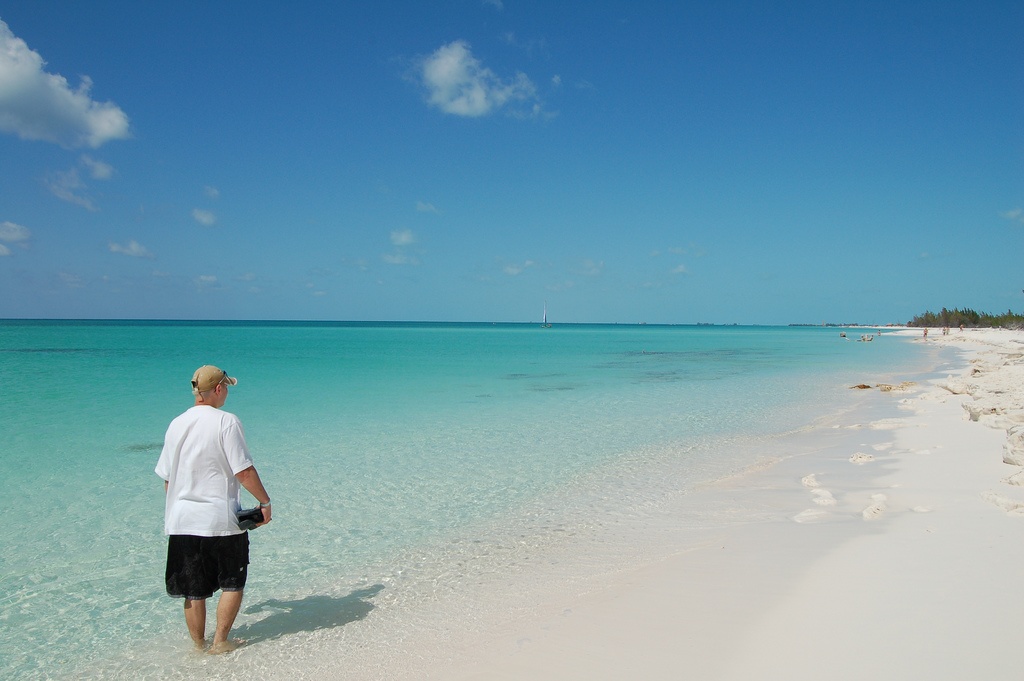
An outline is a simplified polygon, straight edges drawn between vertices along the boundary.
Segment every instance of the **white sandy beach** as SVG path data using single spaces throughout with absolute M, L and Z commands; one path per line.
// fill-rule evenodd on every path
M 1007 481 L 1023 467 L 1003 463 L 1004 456 L 1024 464 L 1024 332 L 955 330 L 948 337 L 933 329 L 926 342 L 956 344 L 966 352 L 964 372 L 929 385 L 914 385 L 888 392 L 875 388 L 879 402 L 898 401 L 900 417 L 834 425 L 842 443 L 783 460 L 767 470 L 732 479 L 706 492 L 771 509 L 767 515 L 713 534 L 701 546 L 615 574 L 509 617 L 504 621 L 456 637 L 402 670 L 390 669 L 397 678 L 472 680 L 507 679 L 967 679 L 1024 679 L 1017 651 L 1024 595 L 1017 582 L 1024 571 L 1024 489 Z
M 652 515 L 643 537 L 613 536 L 609 542 L 637 546 L 636 559 L 605 565 L 600 545 L 588 545 L 584 556 L 572 541 L 516 574 L 493 576 L 455 591 L 438 582 L 437 599 L 419 608 L 379 608 L 365 620 L 349 624 L 312 656 L 296 640 L 289 678 L 483 681 L 498 680 L 786 680 L 1014 680 L 1024 678 L 1017 652 L 1024 593 L 1017 584 L 1024 571 L 1024 487 L 1015 483 L 1024 473 L 1024 332 L 957 330 L 945 337 L 935 328 L 924 341 L 919 330 L 888 331 L 908 335 L 925 350 L 948 344 L 960 351 L 949 376 L 901 386 L 906 377 L 860 377 L 869 387 L 856 409 L 770 443 L 745 443 L 758 449 L 784 447 L 763 464 L 709 486 Z M 256 646 L 238 654 L 258 657 Z

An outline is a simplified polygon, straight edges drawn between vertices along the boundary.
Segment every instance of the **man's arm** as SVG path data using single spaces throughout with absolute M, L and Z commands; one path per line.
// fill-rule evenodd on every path
M 251 466 L 235 474 L 240 483 L 261 505 L 264 521 L 258 525 L 266 524 L 271 521 L 271 516 L 270 497 L 263 485 L 259 475 L 254 466 Z M 268 505 L 263 506 L 264 502 Z

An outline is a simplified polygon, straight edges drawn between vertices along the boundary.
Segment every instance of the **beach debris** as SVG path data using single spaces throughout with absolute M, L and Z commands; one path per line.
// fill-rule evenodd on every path
M 1014 473 L 1008 477 L 1002 480 L 1004 483 L 1009 485 L 1016 486 L 1024 486 L 1024 470 L 1022 470 Z
M 885 384 L 878 384 L 876 387 L 883 392 L 907 392 L 915 383 L 911 381 L 905 381 L 897 385 Z M 872 386 L 867 384 L 863 384 L 852 385 L 850 389 L 867 390 L 872 388 Z
M 1024 503 L 1014 500 L 998 494 L 992 491 L 984 491 L 981 496 L 984 500 L 994 505 L 1004 511 L 1007 515 L 1016 516 L 1024 515 Z
M 879 384 L 878 387 L 882 392 L 905 392 L 915 385 L 915 383 L 911 381 L 904 381 L 897 385 Z
M 974 403 L 966 403 L 962 404 L 967 420 L 977 422 L 984 416 L 997 414 L 997 408 L 976 402 Z
M 976 400 L 975 402 L 962 404 L 966 419 L 975 422 L 979 422 L 991 428 L 1003 430 L 1010 430 L 1019 425 L 1024 424 L 1024 411 L 1018 410 L 1008 410 L 990 400 Z
M 977 389 L 972 385 L 960 379 L 948 376 L 946 380 L 939 385 L 950 393 L 958 395 L 970 395 Z
M 804 487 L 811 488 L 816 488 L 820 486 L 820 484 L 816 478 L 816 474 L 812 474 L 802 477 L 801 482 Z
M 867 521 L 875 520 L 881 517 L 887 508 L 886 502 L 888 498 L 883 494 L 876 494 L 871 497 L 872 503 L 862 511 L 862 518 Z
M 1024 414 L 1017 412 L 1008 413 L 999 410 L 993 416 L 983 417 L 982 424 L 992 428 L 1002 430 L 1009 430 L 1018 425 L 1024 423 Z
M 874 457 L 873 455 L 860 452 L 856 452 L 850 457 L 849 462 L 860 465 L 870 462 L 874 461 Z
M 1007 432 L 1007 438 L 1004 444 L 1004 449 L 1003 462 L 1009 464 L 1019 466 L 1024 466 L 1024 426 L 1020 425 L 1010 428 Z

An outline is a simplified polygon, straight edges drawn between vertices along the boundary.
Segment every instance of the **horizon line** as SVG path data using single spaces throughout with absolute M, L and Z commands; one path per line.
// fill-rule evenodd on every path
M 494 325 L 525 325 L 540 324 L 543 320 L 447 320 L 325 319 L 217 318 L 156 318 L 84 317 L 0 317 L 0 323 L 12 322 L 33 323 L 59 323 L 63 322 L 115 324 L 120 323 L 213 324 L 313 324 L 317 325 L 338 324 L 370 325 L 374 324 L 389 325 L 409 324 L 414 325 L 442 324 L 449 325 L 465 324 Z M 548 322 L 555 326 L 578 326 L 593 325 L 616 326 L 723 326 L 792 327 L 905 327 L 906 323 L 821 322 L 817 323 L 789 322 L 758 323 L 738 322 L 660 322 L 585 321 L 581 322 Z

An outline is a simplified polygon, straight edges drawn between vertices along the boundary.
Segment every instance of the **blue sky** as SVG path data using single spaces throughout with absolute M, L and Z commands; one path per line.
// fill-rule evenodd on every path
M 0 317 L 538 321 L 545 301 L 554 322 L 744 323 L 903 322 L 920 311 L 948 306 L 995 312 L 1024 309 L 1024 6 L 1019 2 L 706 2 L 455 0 L 432 2 L 0 2 Z

